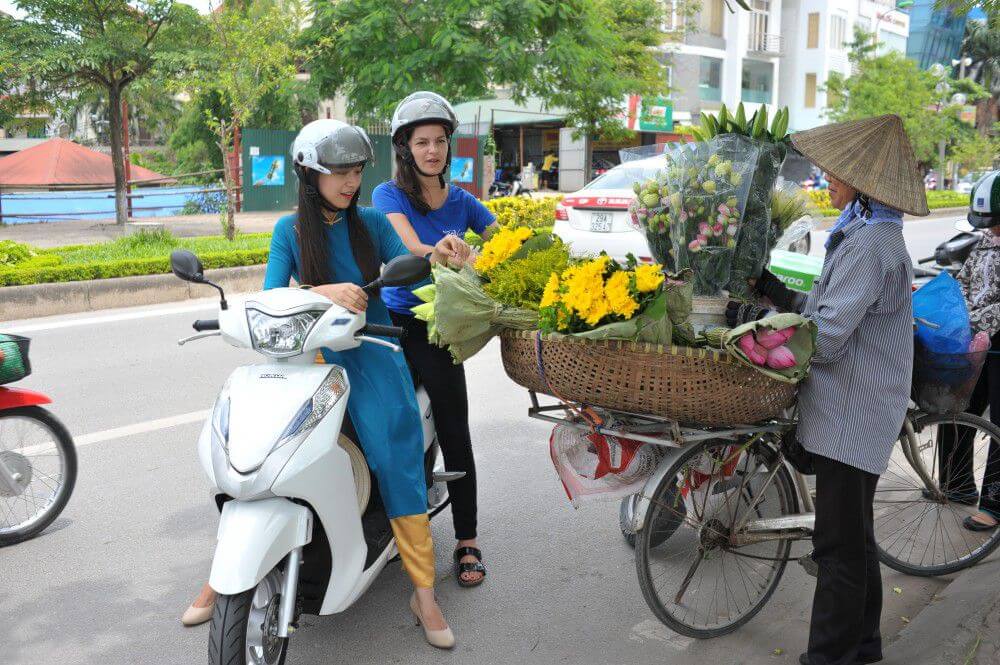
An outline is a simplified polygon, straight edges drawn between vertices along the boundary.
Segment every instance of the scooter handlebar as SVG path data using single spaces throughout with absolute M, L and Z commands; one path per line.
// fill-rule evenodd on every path
M 375 324 L 368 324 L 360 330 L 358 334 L 363 335 L 371 335 L 383 337 L 390 337 L 400 339 L 405 336 L 405 330 L 400 327 Z
M 199 332 L 217 330 L 221 329 L 220 328 L 218 319 L 212 319 L 210 320 L 196 320 L 193 324 L 193 329 Z

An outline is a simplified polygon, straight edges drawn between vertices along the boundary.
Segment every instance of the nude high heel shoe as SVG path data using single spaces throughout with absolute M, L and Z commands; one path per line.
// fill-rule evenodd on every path
M 450 627 L 440 630 L 431 630 L 424 625 L 415 593 L 410 596 L 410 608 L 417 621 L 417 625 L 422 625 L 427 642 L 434 647 L 441 649 L 452 649 L 456 643 L 453 632 Z

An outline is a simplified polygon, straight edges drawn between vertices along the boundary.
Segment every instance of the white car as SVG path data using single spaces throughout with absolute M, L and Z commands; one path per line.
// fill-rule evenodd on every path
M 594 256 L 605 250 L 614 260 L 624 262 L 627 254 L 632 253 L 642 261 L 652 262 L 652 258 L 644 235 L 634 227 L 628 212 L 629 205 L 634 198 L 633 183 L 653 176 L 666 165 L 663 155 L 620 164 L 593 180 L 581 190 L 566 196 L 556 208 L 553 233 L 570 245 L 572 254 L 578 256 Z
M 624 263 L 629 252 L 641 261 L 649 263 L 653 261 L 648 244 L 643 233 L 634 227 L 627 209 L 634 197 L 633 183 L 654 177 L 665 165 L 664 155 L 622 163 L 593 180 L 581 190 L 566 196 L 556 208 L 553 233 L 569 244 L 573 256 L 594 256 L 604 251 L 616 261 Z M 811 243 L 810 235 L 806 236 L 787 248 L 791 251 L 809 255 Z

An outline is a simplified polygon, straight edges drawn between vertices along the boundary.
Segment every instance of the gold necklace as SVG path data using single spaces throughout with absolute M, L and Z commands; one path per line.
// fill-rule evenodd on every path
M 341 221 L 339 211 L 335 212 L 323 208 L 321 211 L 324 224 L 331 226 Z

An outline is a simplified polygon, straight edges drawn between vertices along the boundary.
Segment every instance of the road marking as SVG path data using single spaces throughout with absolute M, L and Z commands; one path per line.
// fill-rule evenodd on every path
M 74 437 L 74 444 L 77 449 L 90 445 L 151 432 L 206 420 L 211 415 L 211 410 L 203 410 L 184 414 L 158 419 Z M 49 441 L 27 447 L 10 449 L 25 455 L 30 455 L 45 451 L 50 450 L 53 442 Z
M 134 311 L 75 319 L 55 321 L 5 328 L 4 332 L 15 334 L 60 329 L 81 326 L 160 317 L 216 309 L 219 305 L 213 301 L 153 310 Z

